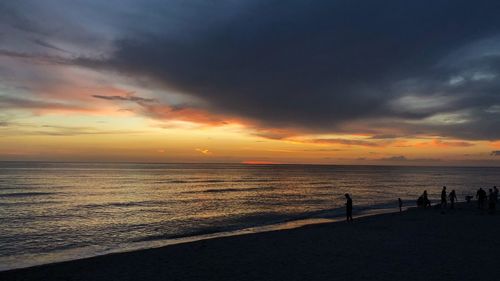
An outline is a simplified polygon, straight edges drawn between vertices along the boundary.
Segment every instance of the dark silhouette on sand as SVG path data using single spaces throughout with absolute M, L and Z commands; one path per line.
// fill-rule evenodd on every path
M 426 190 L 424 190 L 423 194 L 418 198 L 417 202 L 417 206 L 420 207 L 430 207 L 431 205 L 429 198 L 428 200 L 428 195 Z
M 484 208 L 484 204 L 487 196 L 486 192 L 481 188 L 480 187 L 476 194 L 476 197 L 478 201 L 478 207 L 479 209 L 483 209 Z
M 351 222 L 353 221 L 352 214 L 353 203 L 351 198 L 349 194 L 347 193 L 345 194 L 346 200 L 346 220 L 347 222 Z
M 402 198 L 398 198 L 398 203 L 400 212 L 402 212 L 402 209 L 403 203 L 401 199 Z
M 499 191 L 495 185 L 493 188 L 493 190 L 495 201 L 496 202 L 498 202 L 498 195 Z
M 457 198 L 455 190 L 453 190 L 449 193 L 450 205 L 450 209 L 454 209 L 454 205 L 456 199 L 457 201 Z
M 443 186 L 441 194 L 441 208 L 446 208 L 447 206 L 447 199 L 446 186 Z

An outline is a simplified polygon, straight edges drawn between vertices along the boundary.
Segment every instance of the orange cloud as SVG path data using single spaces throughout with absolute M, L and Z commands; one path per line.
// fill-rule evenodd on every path
M 500 141 L 494 141 L 496 142 L 492 142 L 491 145 L 492 147 L 496 148 L 500 148 Z
M 235 119 L 228 118 L 224 116 L 216 114 L 213 114 L 204 110 L 194 108 L 184 107 L 178 107 L 159 104 L 142 103 L 140 104 L 143 108 L 142 112 L 148 116 L 158 119 L 173 120 L 179 120 L 208 125 L 217 126 L 225 125 L 233 123 L 241 123 L 239 120 Z
M 112 95 L 106 95 L 96 94 L 92 95 L 93 98 L 109 102 L 120 103 L 128 102 L 129 103 L 133 103 L 135 108 L 130 109 L 126 109 L 127 111 L 159 120 L 170 120 L 183 121 L 212 126 L 221 126 L 231 124 L 239 124 L 246 123 L 239 119 L 217 114 L 198 108 L 186 106 L 174 106 L 162 103 L 156 99 L 137 96 L 132 92 L 115 91 L 116 94 Z
M 302 139 L 297 139 L 291 138 L 287 140 L 295 142 L 307 144 L 335 145 L 353 146 L 372 147 L 385 147 L 391 144 L 395 143 L 395 141 L 385 140 L 358 139 L 340 138 L 324 138 Z
M 450 147 L 467 147 L 474 146 L 474 144 L 469 142 L 463 141 L 444 141 L 436 139 L 433 140 L 428 142 L 423 142 L 417 143 L 413 146 L 418 147 L 439 147 L 443 148 Z
M 294 131 L 285 129 L 273 128 L 261 128 L 256 125 L 252 125 L 252 129 L 256 131 L 254 134 L 255 135 L 263 138 L 275 140 L 279 140 L 288 139 L 295 136 L 300 135 L 301 133 Z
M 81 85 L 38 85 L 35 91 L 37 96 L 29 97 L 22 97 L 6 96 L 0 97 L 0 108 L 7 108 L 13 110 L 24 110 L 29 111 L 37 115 L 54 114 L 75 114 L 116 116 L 131 115 L 130 111 L 126 111 L 114 104 L 110 104 L 93 98 L 93 95 L 105 93 L 112 95 L 130 95 L 129 91 L 110 86 L 88 87 Z
M 329 138 L 327 139 L 316 139 L 310 140 L 311 143 L 326 144 L 334 144 L 349 145 L 362 146 L 371 147 L 380 146 L 386 143 L 385 141 L 383 142 L 379 142 L 366 140 L 354 139 Z

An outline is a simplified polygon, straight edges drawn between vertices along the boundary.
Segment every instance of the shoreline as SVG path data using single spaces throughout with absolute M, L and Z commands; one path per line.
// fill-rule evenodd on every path
M 339 214 L 331 217 L 312 217 L 301 219 L 293 219 L 281 222 L 219 232 L 209 233 L 197 235 L 138 242 L 123 244 L 119 248 L 109 249 L 101 249 L 97 246 L 92 246 L 81 248 L 70 249 L 60 252 L 52 254 L 26 255 L 24 258 L 33 260 L 22 265 L 13 265 L 15 261 L 10 262 L 5 258 L 6 264 L 0 264 L 0 273 L 15 270 L 20 270 L 49 265 L 82 260 L 110 255 L 126 253 L 166 247 L 182 244 L 236 236 L 257 234 L 262 233 L 294 229 L 322 224 L 337 223 L 345 221 L 344 214 Z M 356 219 L 386 214 L 399 212 L 398 208 L 376 208 L 370 209 L 365 206 L 353 217 Z M 405 207 L 404 211 L 414 207 Z

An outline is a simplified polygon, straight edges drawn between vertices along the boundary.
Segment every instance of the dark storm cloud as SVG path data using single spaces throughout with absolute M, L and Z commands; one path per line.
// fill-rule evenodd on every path
M 380 139 L 424 134 L 472 139 L 500 139 L 500 113 L 500 1 L 395 1 L 254 1 L 168 1 L 123 2 L 117 10 L 128 12 L 117 16 L 115 10 L 100 9 L 97 13 L 104 19 L 91 25 L 115 25 L 113 52 L 100 58 L 83 56 L 72 63 L 91 68 L 110 70 L 149 81 L 153 86 L 195 97 L 204 101 L 204 106 L 211 112 L 252 119 L 265 128 L 284 128 L 323 133 L 369 133 Z M 24 21 L 25 30 L 33 26 Z M 18 24 L 24 22 L 17 17 Z
M 228 21 L 211 22 L 201 33 L 182 38 L 161 34 L 124 39 L 116 42 L 116 51 L 112 57 L 104 61 L 82 59 L 80 63 L 92 66 L 107 67 L 129 74 L 147 76 L 170 88 L 205 99 L 210 105 L 212 110 L 256 119 L 269 126 L 299 127 L 328 132 L 337 130 L 342 124 L 353 120 L 379 118 L 419 120 L 439 113 L 474 110 L 471 122 L 477 125 L 449 126 L 422 125 L 422 130 L 469 138 L 500 138 L 500 130 L 487 130 L 499 124 L 499 114 L 483 113 L 488 106 L 500 104 L 499 85 L 498 79 L 473 79 L 474 73 L 482 71 L 491 75 L 499 75 L 499 54 L 493 54 L 489 57 L 472 57 L 469 61 L 438 64 L 450 55 L 467 45 L 500 33 L 500 3 L 493 1 L 403 1 L 366 2 L 346 1 L 300 1 L 274 2 L 254 4 L 243 14 Z M 410 93 L 417 97 L 436 95 L 455 98 L 440 106 L 432 105 L 414 109 L 409 105 L 393 106 L 396 100 Z M 451 77 L 468 71 L 470 77 L 456 85 L 449 84 Z M 203 24 L 204 17 L 208 17 L 212 11 L 208 10 L 199 14 L 195 24 Z M 458 132 L 453 131 L 464 126 L 470 129 Z

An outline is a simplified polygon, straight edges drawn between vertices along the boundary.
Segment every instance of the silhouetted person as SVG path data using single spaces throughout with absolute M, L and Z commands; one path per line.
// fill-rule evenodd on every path
M 491 189 L 489 189 L 488 206 L 489 212 L 490 214 L 494 214 L 495 213 L 496 205 L 496 201 L 494 191 Z
M 456 199 L 457 201 L 457 197 L 455 191 L 455 190 L 453 190 L 449 193 L 450 205 L 450 209 L 454 209 L 454 205 Z
M 483 209 L 485 201 L 487 196 L 485 191 L 481 188 L 480 187 L 476 194 L 476 197 L 478 201 L 478 207 L 479 209 Z
M 403 203 L 401 199 L 402 198 L 398 198 L 398 203 L 400 212 L 402 212 L 402 209 Z
M 495 201 L 496 202 L 498 202 L 498 195 L 499 191 L 495 185 L 493 188 L 493 190 Z
M 426 190 L 425 189 L 422 195 L 424 206 L 425 207 L 430 207 L 431 205 L 429 198 L 428 200 L 428 195 Z
M 422 207 L 424 206 L 423 197 L 422 195 L 418 197 L 417 202 L 416 202 L 418 207 Z
M 418 197 L 417 202 L 417 206 L 420 207 L 424 207 L 431 206 L 431 204 L 428 198 L 427 192 L 425 189 L 422 195 Z
M 352 211 L 353 205 L 352 200 L 348 193 L 345 194 L 346 200 L 346 221 L 348 222 L 352 222 L 353 220 L 352 215 Z
M 447 206 L 447 201 L 446 186 L 443 186 L 441 194 L 441 208 L 446 208 Z

